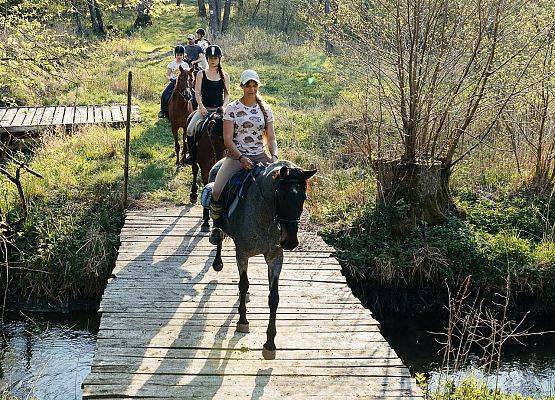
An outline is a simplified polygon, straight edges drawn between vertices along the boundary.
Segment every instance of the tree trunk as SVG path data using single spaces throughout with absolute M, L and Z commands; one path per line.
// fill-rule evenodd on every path
M 177 6 L 180 6 L 181 4 L 181 0 L 177 0 L 176 3 Z
M 270 23 L 270 8 L 271 0 L 267 0 L 266 15 L 266 20 L 265 24 L 266 28 L 268 28 Z
M 96 0 L 92 0 L 95 10 L 96 18 L 98 26 L 98 29 L 97 33 L 102 35 L 106 35 L 106 31 L 103 23 L 103 19 L 101 10 L 99 6 L 96 2 Z
M 136 19 L 134 23 L 134 28 L 144 28 L 152 23 L 151 18 L 149 11 L 149 5 L 147 4 L 147 0 L 140 0 L 137 6 L 137 15 Z
M 231 0 L 225 0 L 224 9 L 221 32 L 223 33 L 228 30 L 231 7 Z
M 218 15 L 218 7 L 217 0 L 208 0 L 210 17 L 209 21 L 211 36 L 212 36 L 211 40 L 214 41 L 219 35 L 220 31 L 220 27 Z
M 197 0 L 198 10 L 198 15 L 201 17 L 205 18 L 207 15 L 206 9 L 205 2 L 204 0 Z
M 397 236 L 403 236 L 410 232 L 419 224 L 423 222 L 434 225 L 442 223 L 450 212 L 456 210 L 450 195 L 449 188 L 450 170 L 439 161 L 433 162 L 420 161 L 416 162 L 408 162 L 397 160 L 376 159 L 374 163 L 374 167 L 377 173 L 377 183 L 378 189 L 377 200 L 378 208 L 392 210 L 392 231 Z
M 94 33 L 98 33 L 99 27 L 98 28 L 98 23 L 96 18 L 96 14 L 95 7 L 93 0 L 87 0 L 87 5 L 88 5 L 91 22 L 91 25 Z
M 73 17 L 76 27 L 76 35 L 81 36 L 84 34 L 84 31 L 82 23 L 81 18 L 77 5 L 77 0 L 71 0 Z
M 328 53 L 331 53 L 333 50 L 333 46 L 330 40 L 330 34 L 328 25 L 329 23 L 328 19 L 331 11 L 331 0 L 325 0 L 325 6 L 324 10 L 326 19 L 325 33 L 325 48 Z

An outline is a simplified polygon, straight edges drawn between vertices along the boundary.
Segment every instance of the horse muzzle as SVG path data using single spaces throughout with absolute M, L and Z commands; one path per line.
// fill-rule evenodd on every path
M 280 246 L 285 250 L 292 250 L 296 248 L 299 244 L 297 236 L 298 228 L 298 224 L 281 224 Z

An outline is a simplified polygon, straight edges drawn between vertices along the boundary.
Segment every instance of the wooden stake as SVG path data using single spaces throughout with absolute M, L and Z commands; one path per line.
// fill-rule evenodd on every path
M 124 182 L 123 205 L 124 209 L 128 208 L 127 207 L 128 199 L 128 188 L 129 166 L 130 140 L 131 109 L 132 78 L 132 72 L 129 70 L 128 75 L 127 106 L 126 125 L 125 159 L 124 164 Z

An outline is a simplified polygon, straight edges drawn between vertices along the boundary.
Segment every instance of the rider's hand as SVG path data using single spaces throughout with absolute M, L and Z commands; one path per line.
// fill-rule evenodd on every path
M 248 170 L 252 169 L 254 165 L 252 161 L 247 157 L 246 156 L 242 156 L 240 159 L 241 164 L 243 168 Z
M 199 109 L 199 113 L 200 111 L 201 116 L 205 117 L 206 116 L 208 112 L 206 108 L 204 106 L 200 106 Z

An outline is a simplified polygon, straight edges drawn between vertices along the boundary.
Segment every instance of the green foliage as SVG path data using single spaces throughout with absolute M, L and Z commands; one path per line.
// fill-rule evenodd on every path
M 482 380 L 474 378 L 467 378 L 456 384 L 452 381 L 448 381 L 440 388 L 427 392 L 426 398 L 430 400 L 534 400 L 530 397 L 523 396 L 519 394 L 513 394 L 505 393 L 499 390 L 492 389 Z M 422 377 L 419 382 L 421 387 L 426 388 L 426 381 Z M 550 396 L 541 398 L 548 400 L 555 399 Z

